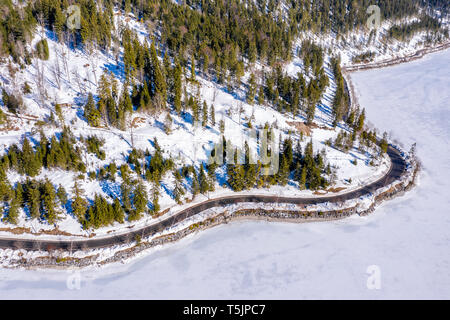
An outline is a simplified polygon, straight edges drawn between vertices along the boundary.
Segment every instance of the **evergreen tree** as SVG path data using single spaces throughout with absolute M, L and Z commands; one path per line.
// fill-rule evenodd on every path
M 209 185 L 207 177 L 204 171 L 203 164 L 200 165 L 199 181 L 199 187 L 200 193 L 205 194 L 208 190 L 209 192 Z
M 191 57 L 191 75 L 190 80 L 195 81 L 196 81 L 195 64 L 195 59 L 193 54 Z
M 40 168 L 42 164 L 39 164 L 33 149 L 28 139 L 28 138 L 25 137 L 22 148 L 22 152 L 20 158 L 19 169 L 19 173 L 23 173 L 27 175 L 32 177 L 37 175 L 40 172 Z
M 362 130 L 364 126 L 365 116 L 365 109 L 363 109 L 363 110 L 359 116 L 357 121 L 356 130 L 356 131 L 360 131 Z
M 178 60 L 177 61 L 175 65 L 174 76 L 174 105 L 175 109 L 178 114 L 181 114 L 181 108 L 182 88 L 182 69 L 180 64 Z
M 42 186 L 41 197 L 41 202 L 43 214 L 47 221 L 51 224 L 55 223 L 58 218 L 58 214 L 56 202 L 56 196 L 55 191 L 53 186 L 49 180 L 45 180 Z
M 206 101 L 203 101 L 202 114 L 202 126 L 205 127 L 207 126 L 208 118 L 208 107 Z
M 210 116 L 211 126 L 214 127 L 215 125 L 215 109 L 214 104 L 211 104 L 210 112 Z
M 136 187 L 134 191 L 134 204 L 136 212 L 139 215 L 146 212 L 147 204 L 148 201 L 147 196 L 147 192 L 145 187 L 142 182 L 139 182 Z
M 90 126 L 96 127 L 100 126 L 100 120 L 101 118 L 100 113 L 96 108 L 92 93 L 89 93 L 88 100 L 84 108 L 84 116 L 87 120 Z
M 79 182 L 75 180 L 75 183 L 72 192 L 74 196 L 72 200 L 72 210 L 75 217 L 82 223 L 84 223 L 85 219 L 86 212 L 88 207 L 88 204 L 85 198 L 84 194 L 84 190 L 79 186 Z
M 20 206 L 18 200 L 14 197 L 11 201 L 7 216 L 6 217 L 7 222 L 11 223 L 12 224 L 17 224 L 19 215 L 19 210 Z
M 152 73 L 151 78 L 153 81 L 154 92 L 154 96 L 161 98 L 161 103 L 160 107 L 164 107 L 165 103 L 167 99 L 166 86 L 166 81 L 159 62 L 157 55 L 155 46 L 153 41 L 152 41 L 150 50 L 151 54 Z
M 173 192 L 175 200 L 178 204 L 181 204 L 181 198 L 185 193 L 185 191 L 182 185 L 182 179 L 181 175 L 178 170 L 173 171 L 173 175 L 175 179 L 175 187 Z
M 125 213 L 122 207 L 118 198 L 115 198 L 112 206 L 113 212 L 114 220 L 120 223 L 123 223 L 124 221 Z
M 61 205 L 64 207 L 68 200 L 67 193 L 64 187 L 60 184 L 57 191 L 57 196 Z
M 159 212 L 160 211 L 159 196 L 160 195 L 159 188 L 159 180 L 158 182 L 154 182 L 152 186 L 152 206 L 153 206 L 152 210 L 152 214 L 155 214 Z
M 248 86 L 249 86 L 247 93 L 246 99 L 248 104 L 253 105 L 255 99 L 256 93 L 256 81 L 255 77 L 253 73 L 251 73 Z

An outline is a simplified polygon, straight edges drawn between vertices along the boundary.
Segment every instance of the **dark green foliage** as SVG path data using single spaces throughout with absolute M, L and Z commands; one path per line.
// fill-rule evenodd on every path
M 388 31 L 389 36 L 401 41 L 404 41 L 412 37 L 415 33 L 426 30 L 428 32 L 432 32 L 441 31 L 444 33 L 449 31 L 441 28 L 441 24 L 437 18 L 431 17 L 427 15 L 423 15 L 419 21 L 415 21 L 410 23 L 406 23 L 398 25 L 393 25 Z
M 59 185 L 57 192 L 57 194 L 56 194 L 61 205 L 64 207 L 68 200 L 67 192 L 66 192 L 65 188 L 61 185 Z
M 100 126 L 101 118 L 100 112 L 96 108 L 92 93 L 89 93 L 88 100 L 85 106 L 84 107 L 84 116 L 87 120 L 90 126 L 96 127 Z
M 383 153 L 386 153 L 388 148 L 388 137 L 386 132 L 384 132 L 383 137 L 380 142 L 380 144 L 379 144 L 381 149 Z
M 31 40 L 32 32 L 36 24 L 36 21 L 32 13 L 33 2 L 28 2 L 24 7 L 15 5 L 11 0 L 3 0 L 0 4 L 0 56 L 11 55 L 15 62 L 20 62 L 20 55 L 27 42 Z
M 349 111 L 349 99 L 348 93 L 345 88 L 344 80 L 341 72 L 340 63 L 339 59 L 332 58 L 330 60 L 335 79 L 335 81 L 337 86 L 332 106 L 333 108 L 333 116 L 334 114 L 333 126 L 337 126 L 337 125 Z
M 79 186 L 79 182 L 77 181 L 76 180 L 72 191 L 74 195 L 72 199 L 72 204 L 71 202 L 72 210 L 72 211 L 75 217 L 85 226 L 86 221 L 86 217 L 85 217 L 88 206 L 88 203 L 86 199 L 85 200 L 84 190 Z
M 141 214 L 146 212 L 147 210 L 147 204 L 148 200 L 147 195 L 147 191 L 143 183 L 139 182 L 136 186 L 134 190 L 134 196 L 133 200 L 136 214 L 140 216 Z
M 111 225 L 115 220 L 114 210 L 114 206 L 107 201 L 103 196 L 95 195 L 94 201 L 93 205 L 89 207 L 86 217 L 85 227 L 89 227 L 98 228 L 104 226 Z
M 105 160 L 106 156 L 105 151 L 101 149 L 105 143 L 104 139 L 101 139 L 94 135 L 90 136 L 88 136 L 85 141 L 87 147 L 87 151 L 94 154 L 101 160 Z
M 49 58 L 49 51 L 47 39 L 41 39 L 36 45 L 36 54 L 39 59 L 44 60 L 48 60 Z
M 181 204 L 181 197 L 185 194 L 185 190 L 182 184 L 182 177 L 179 171 L 177 170 L 175 170 L 173 174 L 173 175 L 175 179 L 175 187 L 173 193 L 175 201 L 179 204 Z
M 41 210 L 43 217 L 49 222 L 47 223 L 53 224 L 57 221 L 58 217 L 58 213 L 57 207 L 55 190 L 52 184 L 46 179 L 41 185 Z
M 40 183 L 35 180 L 28 180 L 26 181 L 24 191 L 25 195 L 24 199 L 25 204 L 28 209 L 29 214 L 31 218 L 35 219 L 40 217 L 40 202 L 41 196 Z
M 2 110 L 0 108 L 0 125 L 5 123 L 6 117 L 6 116 Z
M 8 94 L 3 88 L 2 91 L 2 99 L 3 103 L 7 108 L 9 112 L 16 113 L 23 107 L 23 101 L 21 96 L 17 96 L 13 94 Z

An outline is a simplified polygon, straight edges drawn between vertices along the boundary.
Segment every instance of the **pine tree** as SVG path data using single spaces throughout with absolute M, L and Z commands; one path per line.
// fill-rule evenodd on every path
M 365 120 L 365 109 L 363 109 L 363 110 L 359 116 L 357 121 L 356 130 L 357 131 L 361 131 L 363 129 Z
M 190 80 L 192 81 L 196 81 L 195 66 L 195 59 L 193 54 L 191 57 L 191 76 Z
M 385 153 L 387 152 L 388 146 L 388 137 L 386 132 L 384 132 L 382 140 L 380 142 L 380 147 L 382 152 Z
M 159 196 L 160 195 L 159 188 L 159 180 L 158 182 L 154 182 L 152 186 L 152 206 L 153 206 L 152 210 L 152 214 L 155 214 L 159 212 L 160 211 Z
M 198 178 L 197 174 L 194 169 L 193 174 L 192 180 L 191 193 L 192 191 L 193 199 L 200 191 L 200 187 Z
M 224 119 L 221 119 L 219 125 L 220 131 L 223 136 L 225 129 L 225 123 Z
M 299 179 L 299 186 L 301 190 L 305 189 L 306 187 L 306 182 L 307 174 L 306 167 L 303 166 L 301 169 L 301 173 Z
M 136 211 L 137 214 L 139 215 L 146 212 L 148 198 L 147 200 L 147 192 L 145 187 L 142 182 L 139 182 L 136 187 L 134 191 L 134 204 Z
M 259 88 L 258 99 L 258 103 L 259 105 L 263 105 L 264 103 L 264 90 L 263 86 L 260 86 Z
M 64 187 L 60 184 L 57 191 L 57 196 L 61 205 L 64 207 L 68 200 L 67 193 Z
M 207 126 L 208 118 L 208 107 L 206 101 L 203 101 L 202 114 L 202 126 L 205 127 Z
M 211 126 L 214 127 L 215 125 L 215 109 L 214 104 L 211 104 L 210 112 L 210 116 Z
M 25 193 L 26 204 L 27 204 L 30 214 L 30 216 L 34 219 L 39 218 L 40 216 L 40 199 L 41 197 L 38 183 L 34 180 L 27 180 L 26 184 Z
M 41 196 L 42 204 L 43 208 L 44 216 L 49 223 L 51 224 L 55 223 L 58 218 L 58 213 L 56 203 L 56 197 L 53 185 L 51 183 L 49 180 L 45 180 L 42 187 Z
M 22 151 L 20 159 L 20 164 L 19 171 L 20 173 L 24 173 L 27 175 L 32 177 L 37 175 L 40 171 L 40 166 L 36 158 L 36 156 L 32 147 L 28 139 L 28 138 L 25 137 L 22 148 Z
M 174 105 L 175 109 L 178 114 L 181 114 L 181 110 L 182 104 L 181 106 L 182 92 L 182 69 L 180 64 L 178 60 L 177 61 L 175 65 L 174 76 Z
M 203 164 L 200 165 L 199 181 L 199 187 L 200 193 L 204 194 L 209 190 L 209 186 L 207 177 L 204 171 Z
M 185 191 L 182 185 L 182 179 L 181 175 L 178 170 L 175 170 L 173 173 L 175 180 L 175 187 L 173 192 L 175 200 L 178 204 L 181 204 L 181 198 L 185 193 Z
M 124 221 L 125 214 L 123 209 L 118 198 L 115 198 L 112 206 L 113 212 L 114 220 L 120 223 L 123 223 Z
M 92 93 L 89 93 L 88 100 L 84 108 L 84 116 L 87 120 L 90 126 L 96 127 L 100 126 L 100 120 L 101 118 L 100 113 L 96 108 Z
M 72 200 L 72 210 L 75 217 L 82 223 L 84 223 L 85 219 L 85 217 L 88 205 L 84 195 L 84 190 L 80 188 L 78 181 L 75 181 L 75 183 L 72 192 L 74 196 Z
M 249 90 L 248 88 L 246 99 L 248 104 L 253 105 L 255 99 L 256 93 L 256 81 L 255 77 L 253 73 L 251 73 L 249 81 Z
M 18 200 L 14 197 L 11 201 L 7 216 L 6 215 L 6 219 L 9 223 L 13 224 L 17 224 L 19 215 L 19 204 Z
M 160 97 L 162 104 L 160 107 L 164 106 L 167 99 L 166 86 L 166 81 L 163 73 L 157 56 L 156 49 L 153 41 L 152 40 L 150 52 L 151 53 L 152 73 L 152 77 L 154 88 L 154 95 Z

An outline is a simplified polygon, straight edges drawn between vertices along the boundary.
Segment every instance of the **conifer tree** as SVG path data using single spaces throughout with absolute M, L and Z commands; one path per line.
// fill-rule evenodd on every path
M 214 127 L 215 125 L 215 109 L 214 104 L 211 104 L 210 112 L 210 116 L 211 126 Z
M 72 210 L 75 217 L 82 223 L 84 223 L 85 219 L 85 217 L 88 205 L 84 195 L 84 190 L 79 186 L 79 182 L 77 181 L 76 180 L 72 191 L 74 195 L 73 199 L 72 200 Z
M 194 169 L 193 171 L 192 184 L 191 189 L 191 193 L 192 191 L 193 199 L 200 191 L 200 187 L 198 178 L 197 174 Z
M 30 216 L 34 219 L 39 218 L 40 216 L 40 199 L 41 197 L 38 183 L 34 180 L 27 180 L 26 184 L 24 185 L 26 186 L 25 191 L 25 201 L 28 207 L 30 214 Z
M 248 88 L 246 99 L 248 104 L 253 105 L 254 103 L 255 98 L 256 94 L 256 81 L 255 77 L 253 73 L 251 73 L 249 81 L 249 90 Z
M 191 76 L 190 80 L 195 81 L 196 81 L 195 66 L 195 59 L 193 54 L 191 57 Z
M 9 223 L 13 224 L 17 224 L 19 215 L 19 210 L 20 206 L 17 199 L 14 196 L 12 200 L 11 200 L 7 216 L 6 215 L 6 219 Z
M 155 45 L 153 40 L 152 42 L 150 51 L 151 55 L 152 73 L 152 77 L 154 89 L 154 95 L 160 97 L 162 105 L 158 107 L 163 107 L 166 100 L 167 100 L 166 85 L 166 81 L 159 62 L 157 55 Z
M 260 86 L 259 88 L 258 99 L 258 103 L 259 105 L 263 105 L 264 103 L 264 90 L 263 86 Z
M 68 200 L 67 193 L 64 187 L 60 184 L 57 191 L 57 196 L 60 203 L 63 207 L 64 207 Z
M 55 191 L 53 186 L 49 180 L 45 180 L 42 186 L 41 197 L 42 204 L 43 214 L 47 221 L 51 224 L 55 223 L 58 218 L 58 214 L 56 202 L 56 196 Z
M 114 220 L 120 223 L 123 223 L 124 221 L 125 214 L 123 209 L 118 198 L 115 198 L 113 204 L 112 208 L 113 212 Z
M 101 118 L 100 113 L 96 108 L 92 93 L 89 93 L 88 100 L 84 108 L 84 116 L 87 120 L 90 126 L 96 127 L 100 126 L 100 120 Z
M 134 204 L 136 212 L 139 215 L 146 212 L 148 198 L 147 200 L 147 192 L 145 187 L 142 182 L 139 182 L 136 187 L 134 191 Z
M 152 209 L 152 214 L 155 214 L 159 212 L 160 211 L 159 196 L 160 195 L 159 188 L 159 181 L 155 182 L 154 182 L 152 186 L 152 200 L 151 198 L 153 208 Z
M 360 131 L 362 130 L 364 126 L 365 116 L 365 110 L 364 108 L 358 118 L 356 127 L 356 131 Z
M 178 204 L 181 204 L 181 198 L 185 193 L 185 191 L 182 185 L 182 179 L 181 175 L 178 170 L 173 171 L 173 175 L 175 179 L 175 187 L 173 192 L 175 200 Z
M 174 76 L 174 103 L 175 111 L 179 114 L 181 114 L 181 110 L 182 88 L 182 69 L 180 64 L 178 60 L 177 60 L 175 65 Z
M 205 194 L 209 189 L 209 185 L 208 180 L 203 167 L 203 164 L 200 164 L 200 169 L 199 178 L 199 187 L 200 193 Z
M 202 114 L 202 126 L 205 127 L 207 126 L 208 118 L 208 107 L 206 101 L 203 101 Z

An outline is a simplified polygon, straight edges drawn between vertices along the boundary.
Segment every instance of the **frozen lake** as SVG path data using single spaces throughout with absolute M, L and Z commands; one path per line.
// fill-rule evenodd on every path
M 68 272 L 0 270 L 0 298 L 60 298 L 145 298 L 176 299 L 215 298 L 219 299 L 236 298 L 296 299 L 309 298 L 361 298 L 365 299 L 398 298 L 450 298 L 450 118 L 450 50 L 427 56 L 421 60 L 388 68 L 354 73 L 352 77 L 361 105 L 366 108 L 367 119 L 381 129 L 389 132 L 408 149 L 413 142 L 417 142 L 419 155 L 424 167 L 420 179 L 420 185 L 403 197 L 387 202 L 368 217 L 353 217 L 339 222 L 302 224 L 243 222 L 217 227 L 145 256 L 130 264 L 110 267 L 97 271 L 85 271 L 75 275 Z M 77 279 L 79 275 L 81 287 L 67 285 L 67 279 Z M 376 279 L 375 283 L 380 285 L 379 290 L 367 285 L 368 279 Z M 369 275 L 366 271 L 372 265 L 380 273 Z

